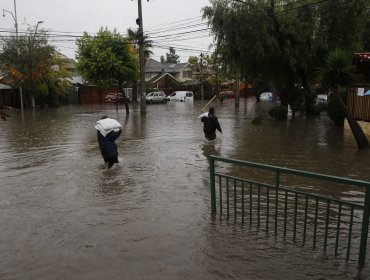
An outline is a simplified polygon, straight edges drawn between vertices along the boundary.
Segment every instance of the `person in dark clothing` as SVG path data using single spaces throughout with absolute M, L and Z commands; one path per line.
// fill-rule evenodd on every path
M 120 128 L 117 132 L 113 130 L 111 131 L 104 137 L 98 129 L 97 134 L 97 136 L 100 150 L 102 155 L 105 162 L 106 163 L 108 163 L 108 169 L 112 167 L 115 163 L 119 163 L 118 158 L 118 154 L 117 147 L 115 143 L 115 140 L 121 135 L 122 131 Z M 107 118 L 106 116 L 103 116 L 102 119 Z
M 214 140 L 216 137 L 216 128 L 221 134 L 222 132 L 222 130 L 218 121 L 218 119 L 215 115 L 215 111 L 214 107 L 210 107 L 208 114 L 208 116 L 205 116 L 201 118 L 201 122 L 205 123 L 204 124 L 203 130 L 206 138 L 209 140 Z

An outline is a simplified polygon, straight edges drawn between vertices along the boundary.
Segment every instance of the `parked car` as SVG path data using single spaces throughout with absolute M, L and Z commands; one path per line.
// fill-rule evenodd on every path
M 146 102 L 149 103 L 166 103 L 167 101 L 167 97 L 164 92 L 151 92 L 146 95 Z
M 318 94 L 316 100 L 316 104 L 326 104 L 327 102 L 327 95 L 323 94 Z
M 220 92 L 220 95 L 225 97 L 226 98 L 235 98 L 235 93 L 232 91 L 222 91 L 224 92 Z
M 273 100 L 273 93 L 271 92 L 264 92 L 260 94 L 260 100 L 265 101 L 267 101 L 272 102 Z
M 167 97 L 167 100 L 174 100 L 183 102 L 184 101 L 192 101 L 194 100 L 194 96 L 193 92 L 189 91 L 176 91 Z
M 106 103 L 111 103 L 116 104 L 117 102 L 117 93 L 109 93 L 105 96 L 104 101 Z M 124 94 L 122 93 L 118 93 L 118 102 L 119 104 L 123 104 L 125 101 Z M 129 100 L 128 97 L 127 100 Z

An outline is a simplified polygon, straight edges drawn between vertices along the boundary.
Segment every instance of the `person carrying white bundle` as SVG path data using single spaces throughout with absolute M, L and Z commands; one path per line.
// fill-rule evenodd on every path
M 210 107 L 208 113 L 204 113 L 199 116 L 199 117 L 204 124 L 203 129 L 205 136 L 205 138 L 209 140 L 210 141 L 214 140 L 216 137 L 216 130 L 218 130 L 222 134 L 222 130 L 217 117 L 216 116 L 214 107 Z
M 121 124 L 117 121 L 113 119 L 109 119 L 107 115 L 103 114 L 101 120 L 97 121 L 95 127 L 97 130 L 97 136 L 100 150 L 105 163 L 108 163 L 108 168 L 111 168 L 114 164 L 119 162 L 118 159 L 118 154 L 117 147 L 114 141 L 122 134 Z

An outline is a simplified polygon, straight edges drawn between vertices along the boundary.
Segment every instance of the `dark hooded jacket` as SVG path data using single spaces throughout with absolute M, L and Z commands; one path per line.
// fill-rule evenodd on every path
M 121 135 L 122 131 L 122 130 L 117 131 L 119 132 L 112 131 L 105 136 L 105 137 L 98 131 L 97 130 L 97 134 L 99 145 L 100 150 L 105 162 L 106 162 L 118 156 L 117 145 L 116 147 L 115 140 Z
M 218 121 L 218 118 L 214 115 L 212 110 L 210 110 L 209 114 L 208 112 L 208 117 L 202 117 L 200 121 L 204 123 L 203 130 L 206 138 L 213 139 L 216 137 L 216 128 L 221 134 L 222 132 L 222 130 Z

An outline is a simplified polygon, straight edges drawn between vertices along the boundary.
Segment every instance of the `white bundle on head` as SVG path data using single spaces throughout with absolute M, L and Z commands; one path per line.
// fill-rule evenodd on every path
M 204 117 L 208 117 L 208 112 L 206 112 L 204 113 L 199 116 L 198 115 L 198 119 Z
M 121 125 L 117 120 L 108 118 L 104 118 L 106 119 L 102 119 L 96 122 L 95 128 L 100 131 L 101 134 L 105 137 L 109 132 L 114 131 L 119 131 L 119 128 L 120 130 L 122 126 Z

